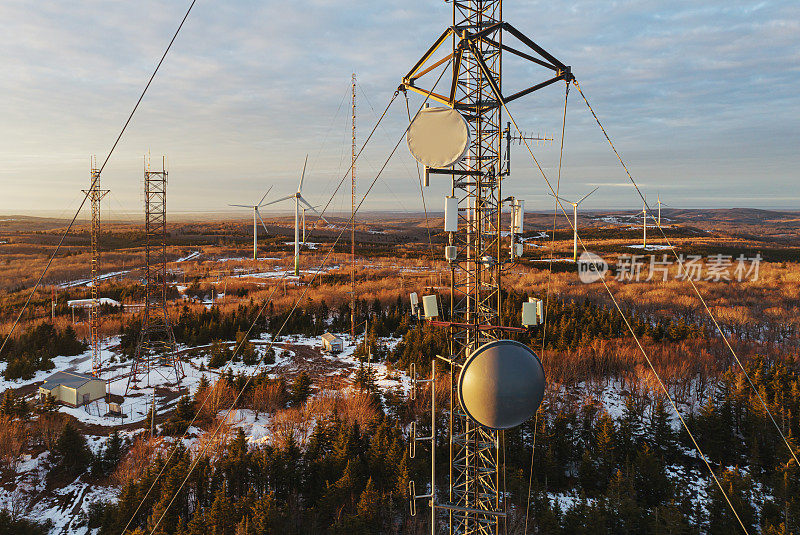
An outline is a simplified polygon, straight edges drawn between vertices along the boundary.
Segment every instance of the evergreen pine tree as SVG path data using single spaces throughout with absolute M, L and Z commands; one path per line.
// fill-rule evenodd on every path
M 306 400 L 310 394 L 311 380 L 307 373 L 304 371 L 296 377 L 289 388 L 289 396 L 292 403 L 299 404 Z
M 274 533 L 279 533 L 281 527 L 283 523 L 283 516 L 275 499 L 274 494 L 270 492 L 266 494 L 260 499 L 256 501 L 253 507 L 252 520 L 250 525 L 253 535 L 270 535 Z
M 176 406 L 175 413 L 178 419 L 189 422 L 194 418 L 195 412 L 193 404 L 187 395 L 183 395 L 179 400 Z
M 617 443 L 619 455 L 621 459 L 633 458 L 638 450 L 638 446 L 642 433 L 642 426 L 641 413 L 637 409 L 632 396 L 625 397 L 625 405 L 622 416 L 619 422 L 619 430 L 617 434 Z
M 755 527 L 756 513 L 749 497 L 752 482 L 749 477 L 743 476 L 736 470 L 727 470 L 718 478 L 739 518 L 748 532 L 753 532 Z M 708 533 L 712 535 L 727 535 L 741 532 L 741 527 L 722 493 L 714 482 L 709 482 Z
M 76 475 L 84 470 L 88 466 L 92 459 L 92 454 L 87 444 L 85 437 L 69 422 L 65 424 L 52 452 L 52 460 L 54 465 L 59 471 L 71 476 Z
M 58 404 L 54 397 L 49 393 L 47 393 L 43 401 L 39 405 L 38 412 L 43 413 L 50 413 L 56 411 L 58 407 Z
M 209 535 L 233 535 L 235 524 L 235 519 L 233 513 L 233 508 L 230 501 L 227 496 L 223 485 L 216 493 L 211 507 L 208 513 L 205 526 Z
M 653 407 L 647 432 L 647 436 L 650 443 L 650 449 L 668 461 L 674 459 L 677 453 L 676 448 L 676 438 L 675 433 L 671 426 L 670 419 L 665 406 L 663 397 L 659 395 Z
M 638 452 L 633 464 L 633 484 L 638 501 L 646 507 L 651 508 L 668 500 L 671 495 L 671 484 L 660 459 L 645 442 Z
M 16 410 L 16 414 L 20 419 L 25 420 L 29 419 L 30 413 L 30 407 L 28 403 L 24 398 L 20 398 L 17 405 Z
M 17 408 L 16 400 L 13 389 L 9 388 L 4 391 L 2 401 L 0 404 L 0 414 L 11 417 L 15 417 L 17 414 L 16 408 Z

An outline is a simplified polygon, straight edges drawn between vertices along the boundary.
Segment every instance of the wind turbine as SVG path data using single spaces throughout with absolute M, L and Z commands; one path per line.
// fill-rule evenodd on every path
M 230 204 L 228 205 L 234 207 L 249 208 L 253 208 L 253 259 L 257 261 L 257 221 L 260 220 L 266 233 L 268 233 L 267 229 L 260 215 L 259 208 L 264 205 L 263 202 L 273 187 L 271 185 L 270 187 L 261 199 L 258 204 L 252 205 Z
M 295 211 L 294 216 L 295 225 L 294 229 L 295 233 L 294 248 L 294 268 L 295 276 L 299 276 L 299 258 L 300 236 L 300 204 L 306 205 L 304 209 L 309 209 L 313 211 L 324 221 L 328 223 L 326 219 L 312 206 L 302 196 L 302 190 L 308 155 L 306 156 L 298 188 L 296 193 L 282 197 L 264 205 L 266 206 L 291 199 L 295 199 Z
M 658 226 L 661 227 L 661 204 L 666 205 L 666 203 L 663 203 L 660 199 L 660 195 L 659 193 L 657 198 L 658 212 Z
M 574 231 L 573 242 L 573 257 L 574 261 L 577 261 L 578 240 L 577 207 L 581 203 L 598 189 L 599 189 L 599 186 L 593 190 L 578 201 L 574 202 L 569 201 L 561 197 L 557 197 L 551 194 L 550 195 L 555 197 L 560 200 L 572 205 L 573 209 L 573 227 Z
M 647 217 L 647 213 L 646 196 L 643 199 L 643 208 L 642 212 L 643 220 L 643 249 L 645 249 L 647 242 L 646 240 L 647 236 L 646 232 L 647 224 L 646 226 Z

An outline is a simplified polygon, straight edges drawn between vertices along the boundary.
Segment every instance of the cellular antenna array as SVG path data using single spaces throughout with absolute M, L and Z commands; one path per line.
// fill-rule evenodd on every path
M 400 92 L 414 91 L 446 107 L 421 109 L 408 128 L 407 139 L 411 152 L 425 167 L 426 185 L 438 178 L 450 186 L 445 203 L 445 229 L 449 240 L 444 254 L 450 265 L 449 312 L 447 322 L 439 319 L 437 296 L 423 296 L 424 316 L 432 325 L 447 328 L 450 355 L 431 357 L 432 377 L 424 380 L 435 390 L 436 362 L 447 362 L 451 399 L 448 428 L 449 466 L 446 490 L 437 486 L 435 466 L 436 430 L 428 437 L 416 437 L 412 425 L 411 452 L 417 441 L 429 441 L 433 467 L 428 494 L 417 496 L 413 482 L 409 487 L 412 513 L 417 499 L 428 500 L 431 534 L 442 533 L 437 524 L 446 523 L 448 534 L 498 534 L 506 514 L 502 484 L 501 432 L 534 416 L 544 392 L 544 373 L 540 362 L 528 347 L 506 339 L 509 333 L 526 329 L 502 324 L 502 275 L 519 256 L 512 235 L 521 234 L 524 218 L 523 200 L 502 196 L 502 181 L 511 174 L 507 146 L 511 141 L 502 127 L 502 114 L 505 104 L 560 81 L 568 84 L 573 78 L 570 69 L 507 22 L 502 21 L 502 0 L 466 0 L 452 2 L 452 22 L 402 80 Z M 552 71 L 550 78 L 507 95 L 502 94 L 502 59 L 503 51 Z M 443 91 L 418 85 L 427 74 L 441 66 L 452 71 L 449 86 Z M 507 203 L 512 203 L 511 255 L 503 245 L 505 233 L 501 229 L 503 207 Z M 413 389 L 419 380 L 412 371 Z

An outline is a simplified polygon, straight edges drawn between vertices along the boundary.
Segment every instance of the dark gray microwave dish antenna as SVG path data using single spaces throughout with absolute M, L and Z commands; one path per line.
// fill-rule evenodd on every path
M 482 345 L 467 358 L 459 376 L 457 386 L 458 399 L 464 411 L 469 417 L 482 426 L 496 430 L 510 429 L 523 423 L 534 416 L 543 398 L 545 385 L 545 374 L 540 360 L 530 348 L 521 343 L 511 340 L 497 340 Z

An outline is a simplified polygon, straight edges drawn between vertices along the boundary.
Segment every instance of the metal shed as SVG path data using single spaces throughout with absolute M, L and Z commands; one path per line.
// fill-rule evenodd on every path
M 53 396 L 55 400 L 69 406 L 76 407 L 84 405 L 96 400 L 106 398 L 106 381 L 88 374 L 66 371 L 59 371 L 46 379 L 44 383 L 39 387 L 39 394 L 42 398 L 49 394 Z
M 324 350 L 334 353 L 342 352 L 344 345 L 343 340 L 335 335 L 331 333 L 324 333 L 321 337 Z

